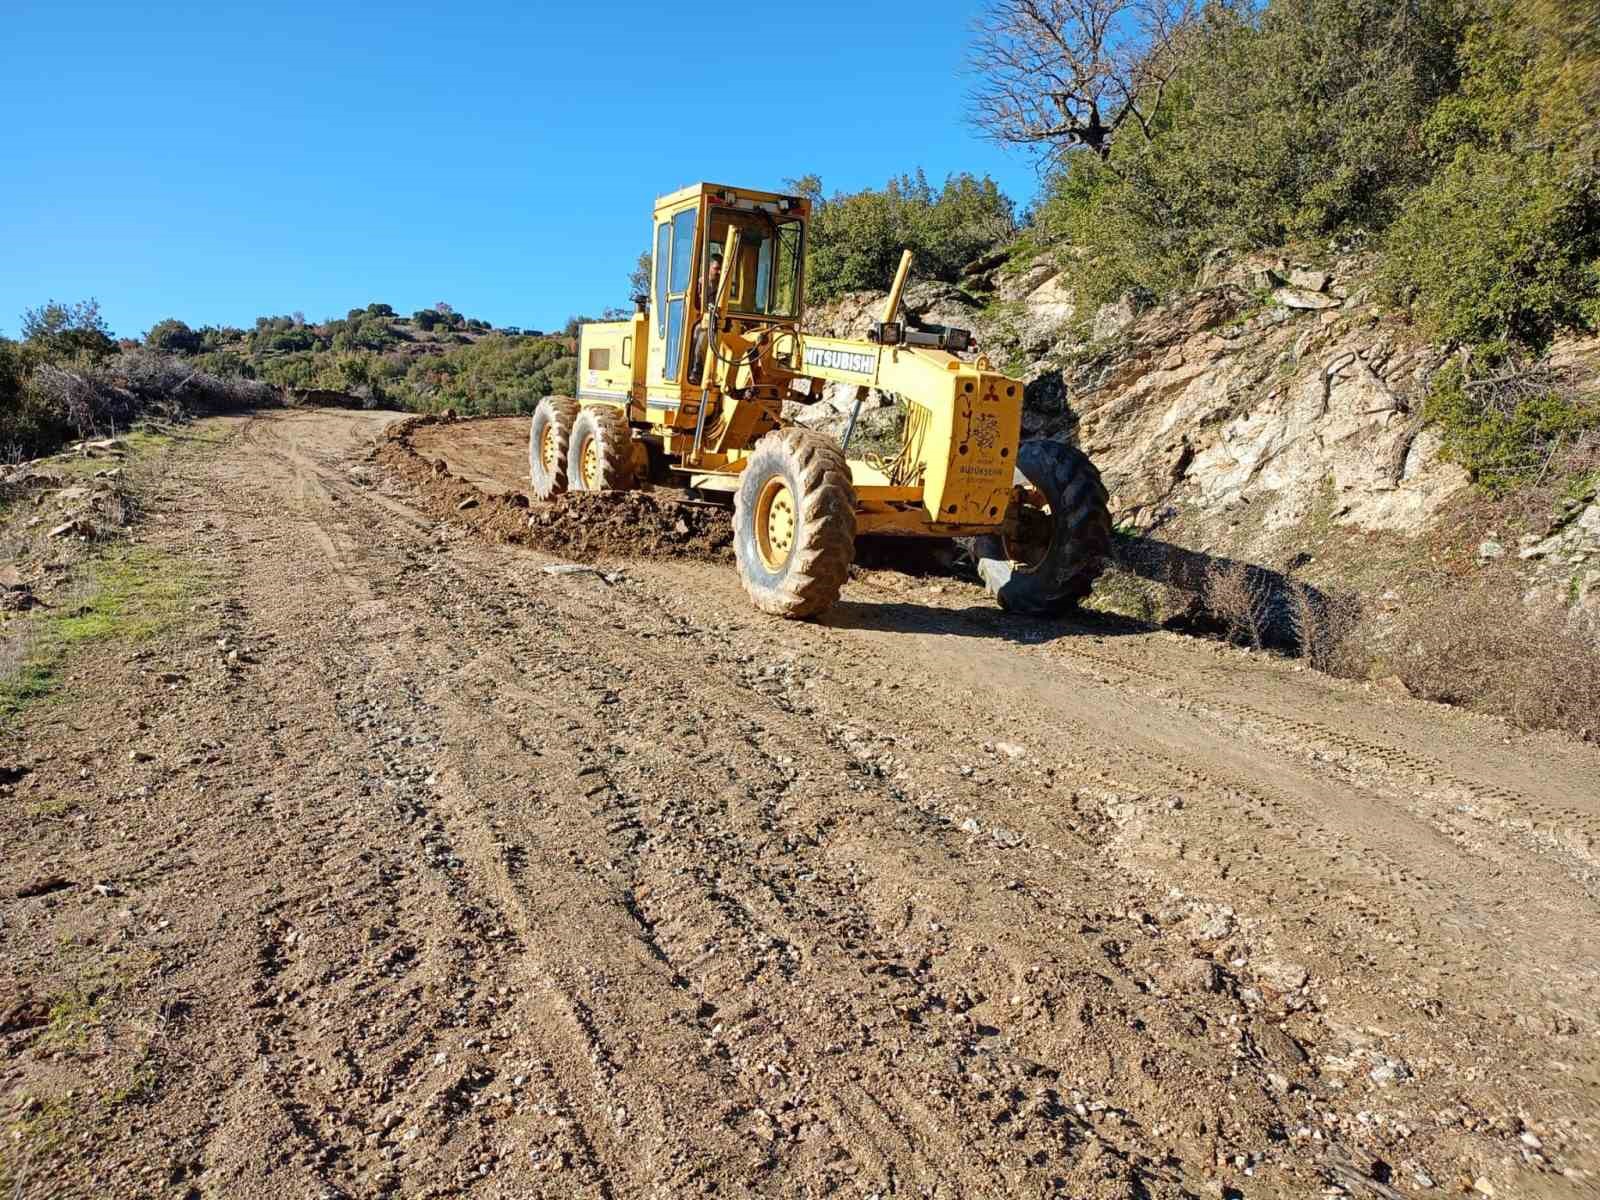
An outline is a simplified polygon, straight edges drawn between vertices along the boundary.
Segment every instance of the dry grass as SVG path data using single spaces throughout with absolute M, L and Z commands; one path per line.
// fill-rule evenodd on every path
M 1207 615 L 1224 627 L 1229 640 L 1259 650 L 1266 644 L 1266 637 L 1273 615 L 1273 597 L 1261 571 L 1237 560 L 1217 563 L 1207 571 L 1200 596 Z
M 1298 653 L 1314 668 L 1331 674 L 1349 677 L 1365 674 L 1371 656 L 1362 652 L 1354 636 L 1360 624 L 1362 606 L 1358 594 L 1350 591 L 1324 592 L 1313 588 L 1303 580 L 1292 578 L 1287 583 L 1288 615 Z
M 1402 629 L 1392 667 L 1413 695 L 1500 714 L 1527 728 L 1558 728 L 1592 740 L 1600 736 L 1600 636 L 1560 605 L 1530 612 L 1504 590 L 1484 585 L 1443 591 L 1436 603 L 1417 613 Z

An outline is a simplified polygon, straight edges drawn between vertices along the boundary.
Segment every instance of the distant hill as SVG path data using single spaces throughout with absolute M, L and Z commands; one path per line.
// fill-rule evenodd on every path
M 145 348 L 190 359 L 209 374 L 254 378 L 287 390 L 320 390 L 349 394 L 367 404 L 430 411 L 450 407 L 465 413 L 528 413 L 546 394 L 570 392 L 575 384 L 575 341 L 570 329 L 552 334 L 537 329 L 497 328 L 443 306 L 402 317 L 386 304 L 376 303 L 324 322 L 312 323 L 299 314 L 259 317 L 253 329 L 214 327 L 195 329 L 176 319 L 159 322 L 145 338 Z

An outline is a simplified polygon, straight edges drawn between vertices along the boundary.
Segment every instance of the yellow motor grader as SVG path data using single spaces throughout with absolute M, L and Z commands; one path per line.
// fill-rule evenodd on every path
M 702 182 L 662 197 L 655 203 L 650 293 L 629 320 L 584 324 L 579 333 L 577 396 L 544 398 L 532 416 L 529 451 L 532 492 L 540 500 L 571 491 L 673 485 L 733 499 L 736 560 L 746 589 L 757 608 L 784 617 L 806 617 L 825 611 L 839 596 L 861 534 L 971 539 L 980 575 L 1007 610 L 1054 616 L 1087 595 L 1108 551 L 1110 528 L 1105 491 L 1095 468 L 1080 450 L 1057 441 L 1020 441 L 1023 383 L 993 370 L 965 330 L 949 327 L 910 328 L 897 317 L 912 255 L 903 254 L 882 315 L 862 341 L 815 336 L 802 331 L 808 201 L 802 198 Z M 898 448 L 892 456 L 847 457 L 861 404 L 872 388 L 892 393 L 905 403 Z M 782 421 L 784 401 L 816 397 L 825 382 L 855 387 L 855 410 L 842 440 Z

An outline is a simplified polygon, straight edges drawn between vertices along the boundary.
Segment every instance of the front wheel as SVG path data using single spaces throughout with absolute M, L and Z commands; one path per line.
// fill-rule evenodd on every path
M 760 610 L 789 619 L 820 614 L 837 600 L 855 554 L 856 498 L 848 466 L 836 442 L 824 435 L 803 428 L 791 427 L 769 432 L 757 444 L 742 475 L 734 506 L 734 545 L 741 576 L 748 595 Z
M 1005 610 L 1032 615 L 1059 616 L 1087 597 L 1110 552 L 1111 527 L 1106 490 L 1093 463 L 1081 450 L 1057 441 L 1026 442 L 1018 448 L 1015 474 L 1019 499 L 1012 507 L 1019 525 L 1015 536 L 982 535 L 974 543 L 980 577 Z

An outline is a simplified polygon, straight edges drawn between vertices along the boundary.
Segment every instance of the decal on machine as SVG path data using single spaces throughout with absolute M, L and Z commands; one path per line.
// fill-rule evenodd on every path
M 973 443 L 981 450 L 992 450 L 999 438 L 999 416 L 992 412 L 974 413 L 971 401 L 967 400 L 964 404 L 962 416 L 965 422 L 965 434 L 960 441 L 963 452 Z
M 807 346 L 804 357 L 805 365 L 821 369 L 871 376 L 877 370 L 878 356 L 876 351 L 866 352 L 835 349 L 822 346 Z

